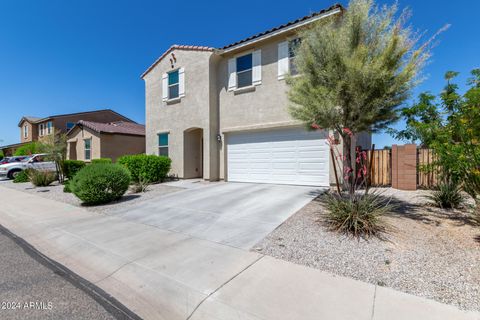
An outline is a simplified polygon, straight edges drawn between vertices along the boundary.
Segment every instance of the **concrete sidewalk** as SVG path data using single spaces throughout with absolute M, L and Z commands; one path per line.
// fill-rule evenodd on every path
M 116 217 L 99 215 L 76 207 L 6 188 L 0 186 L 0 224 L 27 241 L 44 254 L 57 261 L 112 295 L 131 310 L 146 319 L 203 319 L 207 320 L 252 319 L 277 320 L 306 319 L 394 319 L 473 319 L 480 320 L 480 314 L 460 311 L 454 307 L 380 287 L 278 260 L 252 252 L 222 244 Z

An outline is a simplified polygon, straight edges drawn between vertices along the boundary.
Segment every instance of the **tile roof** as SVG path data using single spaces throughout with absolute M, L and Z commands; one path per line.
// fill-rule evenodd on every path
M 311 13 L 311 14 L 292 21 L 286 23 L 268 30 L 249 37 L 230 44 L 225 46 L 220 49 L 224 50 L 233 47 L 242 43 L 250 41 L 255 39 L 269 34 L 294 25 L 324 14 L 337 9 L 343 9 L 343 6 L 337 3 L 326 9 L 317 12 Z
M 111 109 L 97 109 L 99 110 L 86 111 L 74 113 L 62 114 L 52 115 L 45 118 L 40 119 L 39 121 L 42 121 L 51 118 L 63 117 L 68 116 L 75 116 L 79 115 L 96 113 L 105 112 L 109 112 L 117 115 L 125 119 L 125 121 L 134 122 L 134 121 L 126 117 Z
M 83 126 L 100 133 L 120 134 L 133 135 L 145 136 L 145 126 L 140 124 L 129 122 L 121 121 L 108 123 L 104 123 L 94 122 L 81 120 L 77 122 L 76 126 Z M 69 132 L 70 132 L 74 129 L 72 128 Z
M 221 50 L 225 50 L 246 42 L 265 36 L 272 33 L 307 21 L 314 18 L 325 14 L 338 9 L 343 10 L 343 6 L 339 4 L 335 4 L 330 7 L 295 20 L 286 23 L 268 30 L 249 37 L 231 44 L 225 46 L 219 49 Z M 178 45 L 174 44 L 168 49 L 150 66 L 147 69 L 141 76 L 142 79 L 166 56 L 174 49 L 186 50 L 197 51 L 211 51 L 218 50 L 215 48 L 203 46 L 183 45 Z
M 179 50 L 201 51 L 213 51 L 216 49 L 215 48 L 204 46 L 184 45 L 180 45 L 174 44 L 161 55 L 151 66 L 147 68 L 147 70 L 141 75 L 141 79 L 142 78 L 148 73 L 166 56 L 172 51 L 176 49 Z
M 25 116 L 23 118 L 28 121 L 31 122 L 35 122 L 41 119 L 42 118 L 37 117 Z
M 136 122 L 116 112 L 111 109 L 98 109 L 100 110 L 87 111 L 74 113 L 64 114 L 53 115 L 41 118 L 39 117 L 34 117 L 26 116 L 22 117 L 18 125 L 19 127 L 23 121 L 26 120 L 30 122 L 31 123 L 38 123 L 43 122 L 49 120 L 53 118 L 56 118 L 68 116 L 79 116 L 84 114 L 88 114 L 104 112 L 109 112 L 117 115 L 124 119 L 126 121 L 135 123 Z
M 34 123 L 38 122 L 41 118 L 28 116 L 23 116 L 20 120 L 18 124 L 19 128 L 23 122 L 26 121 L 30 123 Z

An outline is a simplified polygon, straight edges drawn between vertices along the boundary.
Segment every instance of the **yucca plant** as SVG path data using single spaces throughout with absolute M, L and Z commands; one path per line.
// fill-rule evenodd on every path
M 389 199 L 376 192 L 370 193 L 357 193 L 352 197 L 348 195 L 328 194 L 325 196 L 327 212 L 324 219 L 327 225 L 333 230 L 357 237 L 367 238 L 371 236 L 377 236 L 389 230 L 388 224 L 384 221 L 383 216 L 393 210 L 394 208 Z
M 462 193 L 462 189 L 458 183 L 450 182 L 441 182 L 431 193 L 425 196 L 426 198 L 430 200 L 432 204 L 438 207 L 445 209 L 454 209 L 462 207 L 466 199 Z

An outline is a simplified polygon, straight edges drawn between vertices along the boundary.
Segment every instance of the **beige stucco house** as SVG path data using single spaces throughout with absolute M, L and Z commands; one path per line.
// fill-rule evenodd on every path
M 229 181 L 328 186 L 334 180 L 328 146 L 326 142 L 328 131 L 307 131 L 302 124 L 292 119 L 288 112 L 287 86 L 285 82 L 285 74 L 296 74 L 292 62 L 299 29 L 327 16 L 341 14 L 343 7 L 337 5 L 250 37 L 219 49 L 201 46 L 173 45 L 145 71 L 142 77 L 146 87 L 146 154 L 168 155 L 172 160 L 172 173 L 182 178 L 200 177 L 209 180 L 223 179 Z M 368 148 L 372 142 L 369 134 L 357 136 L 356 144 Z
M 6 155 L 13 155 L 18 148 L 28 143 L 39 141 L 48 141 L 52 136 L 65 133 L 73 127 L 77 122 L 81 120 L 99 122 L 105 122 L 122 121 L 133 122 L 130 119 L 110 109 L 100 109 L 102 110 L 97 110 L 74 113 L 53 115 L 45 117 L 39 117 L 23 116 L 20 120 L 18 124 L 20 131 L 20 143 L 1 147 L 0 148 L 4 153 Z
M 145 153 L 145 126 L 143 125 L 128 121 L 120 121 L 107 123 L 103 123 L 81 120 L 74 125 L 67 133 L 67 159 L 89 162 L 94 159 L 105 158 L 109 158 L 116 162 L 118 157 L 125 155 Z

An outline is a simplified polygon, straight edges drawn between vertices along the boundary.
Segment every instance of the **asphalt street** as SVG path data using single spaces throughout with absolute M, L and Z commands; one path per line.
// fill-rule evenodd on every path
M 118 316 L 114 312 L 108 311 L 95 299 L 66 278 L 65 273 L 58 269 L 48 267 L 39 261 L 44 261 L 29 253 L 28 247 L 25 251 L 24 246 L 12 240 L 4 230 L 0 229 L 0 319 L 4 320 L 17 319 L 27 320 L 34 319 L 93 319 L 97 320 L 106 319 L 131 319 L 122 315 Z

